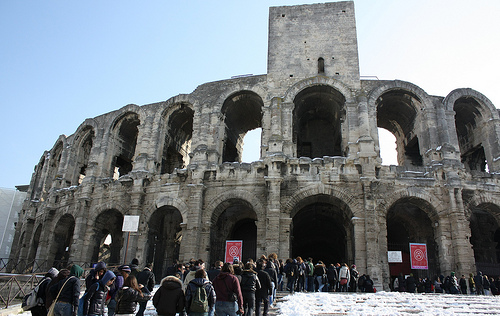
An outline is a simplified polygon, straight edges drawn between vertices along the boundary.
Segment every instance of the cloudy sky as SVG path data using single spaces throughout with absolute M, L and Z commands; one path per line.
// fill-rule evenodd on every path
M 178 94 L 192 92 L 198 85 L 243 74 L 266 74 L 268 6 L 315 3 L 320 1 L 271 0 L 237 1 L 120 1 L 5 0 L 0 2 L 0 105 L 2 112 L 0 147 L 0 187 L 8 188 L 29 183 L 34 168 L 45 150 L 50 150 L 60 134 L 71 135 L 86 118 L 94 117 L 132 103 L 140 105 L 166 100 Z M 399 79 L 414 83 L 430 94 L 444 96 L 456 88 L 470 87 L 486 95 L 496 106 L 500 107 L 500 63 L 498 55 L 500 47 L 500 0 L 355 0 L 360 67 L 362 76 L 376 76 L 381 79 Z

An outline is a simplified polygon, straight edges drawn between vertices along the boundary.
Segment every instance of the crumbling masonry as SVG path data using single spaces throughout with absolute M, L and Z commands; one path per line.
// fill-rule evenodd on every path
M 203 84 L 190 94 L 177 95 L 164 102 L 140 106 L 132 105 L 84 121 L 72 136 L 60 136 L 51 150 L 44 153 L 34 171 L 27 199 L 21 212 L 11 255 L 12 260 L 44 259 L 49 264 L 60 262 L 95 262 L 99 260 L 115 263 L 124 261 L 128 236 L 122 229 L 124 215 L 140 215 L 138 232 L 130 234 L 127 261 L 136 256 L 141 263 L 154 262 L 156 276 L 161 276 L 174 259 L 201 258 L 210 262 L 223 258 L 226 240 L 243 240 L 243 259 L 276 252 L 281 259 L 300 255 L 331 263 L 340 262 L 355 263 L 361 272 L 370 274 L 379 288 L 387 289 L 392 274 L 409 273 L 409 242 L 427 244 L 429 270 L 411 270 L 420 276 L 450 273 L 467 274 L 480 269 L 490 274 L 499 275 L 500 165 L 500 131 L 499 112 L 481 92 L 466 88 L 453 90 L 445 97 L 432 96 L 408 81 L 360 80 L 354 9 L 353 1 L 331 3 L 270 8 L 268 70 L 266 75 L 247 76 Z M 397 139 L 398 166 L 381 165 L 377 127 L 389 130 Z M 247 131 L 262 129 L 259 161 L 241 164 L 242 141 Z M 388 263 L 387 251 L 401 251 L 404 263 Z

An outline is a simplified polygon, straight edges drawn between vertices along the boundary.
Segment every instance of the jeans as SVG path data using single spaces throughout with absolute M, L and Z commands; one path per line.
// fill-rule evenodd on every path
M 115 315 L 115 311 L 116 309 L 117 303 L 115 299 L 111 299 L 108 304 L 107 308 L 108 310 L 108 316 L 113 316 Z
M 323 276 L 316 276 L 316 280 L 318 284 L 318 291 L 321 292 L 322 292 L 323 286 L 324 288 L 323 280 Z
M 73 305 L 69 303 L 62 302 L 58 302 L 55 304 L 54 311 L 54 316 L 72 316 L 73 314 Z
M 271 282 L 272 288 L 271 294 L 272 293 L 269 297 L 269 304 L 271 304 L 272 305 L 276 297 L 276 287 L 274 282 Z
M 215 308 L 215 315 L 218 316 L 236 316 L 236 311 L 237 313 L 238 307 L 237 302 L 221 301 L 216 301 Z
M 278 287 L 279 291 L 283 291 L 283 274 L 279 273 L 278 274 L 278 278 L 277 283 L 278 281 L 277 289 Z
M 313 292 L 315 291 L 314 286 L 314 276 L 307 276 L 306 291 L 309 292 Z
M 147 302 L 139 302 L 139 308 L 137 314 L 136 312 L 136 316 L 144 316 L 144 311 L 145 311 L 147 306 Z
M 262 313 L 263 316 L 267 316 L 268 315 L 269 307 L 269 296 L 265 295 L 266 296 L 256 296 L 255 314 L 256 316 L 260 316 L 261 315 L 260 311 L 261 311 L 261 301 L 262 301 L 264 305 L 263 314 Z
M 291 292 L 289 293 L 294 293 L 295 287 L 296 277 L 294 276 L 289 276 L 291 277 L 287 277 L 287 289 Z
M 253 315 L 255 308 L 255 292 L 242 292 L 243 299 L 244 315 Z

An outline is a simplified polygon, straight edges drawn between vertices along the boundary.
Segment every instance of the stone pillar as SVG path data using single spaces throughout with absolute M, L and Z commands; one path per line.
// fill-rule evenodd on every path
M 210 229 L 209 228 L 207 234 L 202 235 L 201 233 L 205 224 L 202 223 L 202 214 L 204 213 L 202 209 L 203 201 L 203 192 L 205 188 L 203 184 L 191 184 L 189 187 L 188 210 L 185 227 L 183 227 L 183 240 L 182 240 L 180 252 L 184 257 L 179 259 L 183 261 L 188 260 L 191 258 L 200 258 L 204 260 L 208 260 L 208 253 L 206 250 L 209 246 Z
M 284 217 L 283 214 L 280 219 L 279 236 L 279 247 L 278 258 L 289 258 L 291 254 L 290 251 L 290 231 L 292 220 L 292 218 L 288 217 Z
M 266 238 L 265 242 L 266 250 L 266 254 L 277 253 L 280 251 L 280 205 L 281 207 L 280 198 L 281 187 L 282 178 L 278 176 L 277 172 L 279 172 L 278 167 L 282 162 L 275 161 L 270 164 L 272 171 L 270 169 L 269 174 L 274 174 L 271 176 L 265 177 L 268 192 L 267 197 L 267 215 L 265 219 L 266 223 Z

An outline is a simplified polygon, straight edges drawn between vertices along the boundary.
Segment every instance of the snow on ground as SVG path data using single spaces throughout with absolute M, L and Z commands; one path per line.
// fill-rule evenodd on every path
M 500 297 L 490 296 L 464 295 L 434 294 L 416 294 L 392 292 L 379 292 L 375 293 L 298 293 L 284 297 L 282 302 L 278 303 L 279 316 L 335 315 L 413 315 L 417 314 L 424 315 L 464 315 L 468 314 L 491 315 L 500 315 Z
M 282 302 L 277 303 L 279 316 L 312 316 L 319 315 L 323 316 L 334 315 L 447 315 L 500 315 L 500 296 L 494 296 L 431 294 L 414 294 L 382 291 L 374 293 L 297 293 L 284 297 Z M 156 311 L 150 299 L 144 316 L 156 316 Z M 32 316 L 30 311 L 19 314 L 9 313 L 8 316 Z M 153 291 L 157 291 L 157 285 Z

